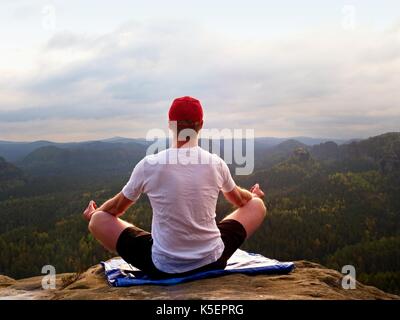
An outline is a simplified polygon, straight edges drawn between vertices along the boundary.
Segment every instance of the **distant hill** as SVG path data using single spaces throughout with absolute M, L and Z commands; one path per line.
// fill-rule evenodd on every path
M 8 161 L 13 162 L 17 161 L 17 160 L 21 159 L 31 152 L 41 147 L 45 146 L 54 145 L 55 143 L 48 141 L 23 142 L 16 142 L 0 141 L 0 156 L 1 156 Z
M 309 146 L 311 146 L 327 142 L 331 141 L 337 143 L 335 144 L 341 145 L 349 142 L 349 140 L 342 139 L 338 139 L 320 138 L 300 137 L 294 137 L 290 139 L 296 140 L 300 142 Z M 358 139 L 352 139 L 355 140 L 360 140 Z
M 0 181 L 3 182 L 6 180 L 10 179 L 21 178 L 23 175 L 22 171 L 14 165 L 10 163 L 7 162 L 4 158 L 0 157 Z
M 98 142 L 87 142 L 78 144 L 68 148 L 62 148 L 52 145 L 39 148 L 30 153 L 21 161 L 17 162 L 20 167 L 25 171 L 35 176 L 46 175 L 81 174 L 89 175 L 118 174 L 126 174 L 131 171 L 133 167 L 145 154 L 146 148 L 144 145 L 133 142 L 125 143 L 110 143 Z
M 127 143 L 145 145 L 149 144 L 146 140 L 142 139 L 138 139 L 120 138 L 114 138 L 96 141 L 71 142 L 61 143 L 54 142 L 41 140 L 32 142 L 22 142 L 0 141 L 0 155 L 5 159 L 10 162 L 19 162 L 23 160 L 27 155 L 36 150 L 43 147 L 52 146 L 59 148 L 65 149 L 82 148 L 97 146 L 107 143 L 107 145 Z
M 55 143 L 50 141 L 16 142 L 0 141 L 0 155 L 7 161 L 15 164 L 30 173 L 36 175 L 83 172 L 88 174 L 102 172 L 124 172 L 131 169 L 133 164 L 145 155 L 145 151 L 151 142 L 141 139 L 135 139 L 120 137 L 115 137 L 98 141 L 91 141 L 64 143 Z M 317 160 L 331 163 L 344 169 L 357 170 L 375 169 L 388 170 L 399 167 L 400 152 L 399 147 L 400 133 L 387 133 L 382 135 L 363 140 L 353 140 L 347 143 L 338 140 L 328 141 L 324 139 L 302 137 L 298 139 L 272 138 L 255 138 L 255 169 L 268 168 L 290 156 L 298 147 L 309 151 L 311 156 Z M 221 141 L 221 155 L 223 155 L 224 141 Z
M 17 186 L 23 185 L 25 182 L 25 178 L 22 170 L 18 168 L 14 165 L 10 163 L 7 162 L 4 158 L 0 157 L 0 192 L 5 192 L 3 191 L 9 190 Z
M 55 146 L 59 148 L 72 148 L 79 147 L 97 142 L 102 142 L 110 144 L 135 143 L 147 146 L 151 143 L 142 138 L 128 138 L 116 136 L 116 137 L 98 140 L 77 142 L 69 142 L 61 143 L 43 140 L 28 142 L 22 142 L 4 141 L 0 140 L 0 156 L 10 162 L 15 162 L 20 161 L 30 153 L 41 147 L 48 146 Z M 257 150 L 264 151 L 281 143 L 288 140 L 295 140 L 309 146 L 322 143 L 328 141 L 333 141 L 338 144 L 342 144 L 346 142 L 345 140 L 316 138 L 305 137 L 289 138 L 260 137 L 255 139 L 255 146 Z
M 289 139 L 276 145 L 272 147 L 263 149 L 259 148 L 256 148 L 255 155 L 255 166 L 259 169 L 264 168 L 268 168 L 282 161 L 291 155 L 296 149 L 301 148 L 306 150 L 310 147 L 298 141 L 293 139 Z
M 308 146 L 305 144 L 293 139 L 290 139 L 283 142 L 278 145 L 273 149 L 275 154 L 282 154 L 286 155 L 290 153 L 294 150 L 298 148 L 303 148 L 307 149 Z
M 144 144 L 148 145 L 149 143 L 146 139 L 138 138 L 128 138 L 116 136 L 116 137 L 109 138 L 107 139 L 99 140 L 100 142 L 117 143 L 130 143 L 134 142 L 137 143 Z
M 364 140 L 349 143 L 342 146 L 340 148 L 343 154 L 343 158 L 354 158 L 363 159 L 368 158 L 375 161 L 380 162 L 383 160 L 392 161 L 395 163 L 400 162 L 400 133 L 393 132 L 391 133 L 387 133 L 369 138 Z
M 356 170 L 379 169 L 382 171 L 390 171 L 400 169 L 400 133 L 396 132 L 392 132 L 372 137 L 364 140 L 354 141 L 340 146 L 333 142 L 328 142 L 313 146 L 310 150 L 313 157 L 319 160 L 338 161 L 337 165 L 348 170 Z
M 311 153 L 314 158 L 321 160 L 338 160 L 340 155 L 339 145 L 332 141 L 327 142 L 316 145 L 314 145 L 311 149 Z

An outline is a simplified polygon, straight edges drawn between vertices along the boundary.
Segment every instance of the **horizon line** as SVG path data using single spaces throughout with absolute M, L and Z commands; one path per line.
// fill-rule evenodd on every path
M 25 143 L 46 142 L 62 144 L 73 143 L 96 142 L 103 142 L 107 140 L 118 139 L 140 140 L 147 141 L 153 141 L 156 139 L 148 140 L 144 137 L 131 137 L 117 136 L 108 137 L 95 139 L 82 140 L 68 141 L 60 141 L 44 139 L 32 140 L 6 140 L 0 139 L 0 143 Z M 284 137 L 274 136 L 257 136 L 253 139 L 283 139 L 287 140 L 294 139 L 310 139 L 332 141 L 344 141 L 359 140 L 368 139 L 368 138 L 381 135 L 382 134 L 377 134 L 379 135 L 375 135 L 365 138 L 356 137 L 348 138 L 334 138 L 306 136 L 288 136 Z M 222 137 L 221 140 L 225 140 Z M 390 132 L 385 132 L 384 134 Z M 245 137 L 241 139 L 246 139 Z M 235 138 L 232 139 L 235 140 Z

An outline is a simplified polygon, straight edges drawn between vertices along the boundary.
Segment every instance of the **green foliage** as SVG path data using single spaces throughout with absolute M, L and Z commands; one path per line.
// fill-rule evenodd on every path
M 400 157 L 400 134 L 388 134 L 343 146 L 327 143 L 309 151 L 302 145 L 293 141 L 281 145 L 269 155 L 258 151 L 259 168 L 252 175 L 235 178 L 238 184 L 248 187 L 257 182 L 266 190 L 266 200 L 269 209 L 266 221 L 253 237 L 246 241 L 242 248 L 282 260 L 306 259 L 325 264 L 340 271 L 343 265 L 352 264 L 356 267 L 358 280 L 390 292 L 400 293 L 400 169 L 398 165 Z M 93 238 L 87 231 L 87 224 L 81 217 L 81 212 L 91 198 L 99 204 L 120 191 L 130 174 L 124 170 L 113 172 L 109 164 L 110 157 L 106 156 L 108 172 L 97 171 L 101 166 L 100 159 L 90 174 L 83 174 L 91 160 L 85 154 L 49 149 L 44 149 L 26 158 L 25 164 L 34 174 L 27 178 L 22 176 L 20 170 L 3 162 L 5 178 L 0 186 L 0 273 L 18 278 L 41 274 L 42 265 L 53 264 L 58 272 L 78 272 L 111 256 Z M 151 209 L 147 197 L 143 196 L 126 214 L 124 218 L 147 230 L 151 228 Z M 217 218 L 220 219 L 233 209 L 221 196 L 217 206 Z M 56 174 L 59 155 L 68 155 L 70 160 L 63 159 L 66 169 Z M 49 165 L 51 175 L 41 175 L 45 165 Z M 79 169 L 79 163 L 72 161 L 71 157 L 83 161 L 84 166 Z M 124 156 L 129 158 L 131 151 L 126 151 Z M 93 175 L 94 171 L 102 174 Z
M 400 236 L 394 237 L 383 237 L 378 240 L 367 241 L 347 246 L 337 250 L 334 254 L 330 255 L 326 260 L 327 266 L 338 269 L 345 264 L 349 264 L 354 266 L 356 271 L 361 273 L 357 277 L 358 280 L 366 284 L 373 285 L 394 293 L 400 294 Z

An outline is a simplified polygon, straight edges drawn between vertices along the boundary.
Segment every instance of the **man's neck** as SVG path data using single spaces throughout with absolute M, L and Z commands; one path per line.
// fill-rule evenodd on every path
M 185 141 L 178 141 L 176 137 L 174 137 L 172 141 L 172 148 L 190 148 L 198 146 L 198 138 L 196 137 L 191 139 L 187 142 Z

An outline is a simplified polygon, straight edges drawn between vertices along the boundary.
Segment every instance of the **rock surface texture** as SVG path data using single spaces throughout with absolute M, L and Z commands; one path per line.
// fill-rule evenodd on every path
M 90 268 L 82 274 L 69 273 L 57 275 L 56 289 L 50 290 L 42 290 L 42 276 L 18 280 L 12 279 L 6 276 L 0 276 L 0 299 L 133 299 L 138 300 L 147 299 L 216 299 L 220 300 L 231 299 L 286 299 L 290 300 L 299 299 L 400 299 L 399 296 L 386 293 L 374 287 L 364 285 L 358 282 L 355 289 L 344 290 L 341 285 L 343 275 L 338 272 L 324 267 L 318 264 L 305 261 L 297 261 L 295 270 L 290 275 L 261 275 L 251 276 L 240 274 L 228 275 L 216 278 L 200 280 L 172 286 L 157 286 L 151 285 L 122 288 L 114 288 L 109 286 L 104 276 L 102 267 L 98 265 Z

